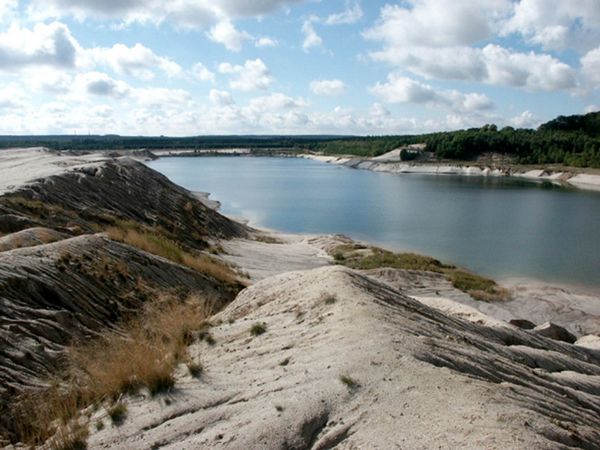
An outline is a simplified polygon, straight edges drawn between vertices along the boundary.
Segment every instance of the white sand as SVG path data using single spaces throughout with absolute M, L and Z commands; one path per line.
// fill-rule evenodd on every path
M 101 164 L 108 159 L 107 155 L 95 153 L 79 156 L 70 155 L 66 156 L 40 148 L 30 148 L 26 149 L 14 149 L 0 150 L 0 195 L 13 191 L 20 187 L 41 179 L 66 172 Z

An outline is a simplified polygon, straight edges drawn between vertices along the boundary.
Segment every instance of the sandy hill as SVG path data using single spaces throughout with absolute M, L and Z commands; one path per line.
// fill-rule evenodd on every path
M 345 268 L 331 267 L 272 276 L 243 291 L 215 320 L 223 323 L 211 329 L 216 345 L 197 344 L 189 350 L 204 363 L 206 373 L 198 380 L 181 371 L 177 389 L 167 396 L 150 400 L 142 396 L 129 398 L 127 421 L 119 427 L 107 427 L 89 437 L 90 448 L 221 448 L 238 449 L 259 448 L 322 449 L 335 448 L 476 448 L 497 449 L 598 448 L 600 437 L 600 353 L 547 339 L 509 326 L 488 327 L 452 317 L 428 307 L 367 276 Z M 255 324 L 264 324 L 264 333 L 255 337 L 250 331 Z M 104 410 L 94 414 L 92 421 L 107 420 Z

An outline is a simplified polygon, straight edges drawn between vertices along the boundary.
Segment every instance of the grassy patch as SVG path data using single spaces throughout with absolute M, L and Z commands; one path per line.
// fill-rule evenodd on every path
M 192 362 L 188 362 L 187 365 L 188 370 L 191 376 L 195 378 L 200 378 L 203 372 L 203 366 L 199 363 Z
M 31 391 L 22 395 L 15 401 L 11 413 L 15 420 L 15 433 L 19 441 L 34 444 L 45 442 L 77 417 L 79 410 L 88 405 L 119 397 L 123 393 L 132 392 L 144 387 L 153 395 L 170 390 L 174 385 L 173 372 L 178 363 L 187 360 L 187 347 L 189 335 L 205 328 L 206 320 L 213 312 L 209 304 L 201 299 L 192 297 L 183 302 L 167 297 L 151 304 L 135 319 L 122 324 L 116 331 L 108 332 L 89 343 L 74 346 L 67 352 L 65 373 L 61 382 L 55 382 L 46 388 Z
M 342 375 L 341 377 L 340 375 L 340 380 L 348 389 L 353 390 L 357 389 L 360 386 L 358 382 L 349 376 L 347 375 Z
M 447 273 L 447 277 L 454 287 L 471 295 L 474 299 L 487 302 L 504 301 L 509 299 L 509 292 L 505 289 L 501 288 L 492 280 L 472 273 L 457 269 Z
M 346 244 L 335 247 L 331 253 L 338 264 L 342 264 L 353 269 L 366 270 L 381 268 L 389 268 L 426 271 L 441 273 L 451 282 L 454 287 L 468 294 L 476 300 L 488 302 L 504 301 L 510 299 L 510 293 L 505 289 L 499 287 L 495 281 L 472 273 L 441 262 L 434 258 L 412 253 L 396 253 L 375 247 L 366 248 L 362 246 L 353 244 Z
M 386 267 L 399 269 L 412 270 L 423 270 L 436 272 L 440 272 L 450 267 L 431 257 L 410 253 L 396 253 L 375 247 L 368 249 L 357 248 L 349 245 L 342 245 L 335 248 L 332 252 L 336 261 L 341 262 L 348 267 L 361 270 L 366 270 Z
M 250 329 L 250 333 L 254 336 L 258 336 L 263 334 L 267 331 L 267 327 L 265 323 L 254 323 Z
M 207 274 L 216 279 L 229 284 L 234 284 L 238 281 L 235 272 L 227 265 L 208 255 L 202 254 L 192 254 L 184 250 L 174 241 L 165 236 L 160 230 L 140 228 L 136 223 L 120 221 L 114 226 L 109 227 L 106 232 L 110 239 L 122 242 L 152 254 L 157 255 L 186 266 L 197 271 Z
M 322 302 L 326 304 L 327 305 L 331 305 L 337 302 L 337 296 L 334 294 L 323 294 L 321 297 Z
M 111 407 L 108 411 L 108 414 L 111 420 L 113 425 L 120 426 L 124 421 L 127 415 L 127 406 L 120 402 Z

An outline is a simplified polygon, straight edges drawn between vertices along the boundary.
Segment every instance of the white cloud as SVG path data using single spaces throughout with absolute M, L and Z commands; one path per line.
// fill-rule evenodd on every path
M 331 14 L 326 18 L 324 23 L 328 25 L 353 24 L 359 21 L 363 16 L 363 12 L 359 2 L 356 0 L 352 5 L 349 0 L 346 0 L 345 5 L 345 10 L 339 13 Z
M 600 111 L 600 106 L 591 104 L 593 105 L 589 105 L 584 108 L 584 113 L 589 113 L 596 112 Z
M 71 74 L 57 68 L 51 67 L 30 66 L 24 69 L 20 73 L 20 77 L 24 84 L 29 90 L 40 91 L 44 91 L 53 94 L 66 94 L 71 90 L 73 83 L 73 77 Z
M 230 20 L 223 20 L 212 26 L 207 34 L 210 39 L 215 42 L 224 45 L 228 50 L 238 52 L 241 50 L 245 42 L 252 39 L 252 36 L 246 32 L 237 30 Z
M 280 110 L 285 109 L 301 108 L 307 105 L 306 101 L 300 98 L 296 99 L 293 98 L 281 93 L 274 93 L 267 96 L 256 97 L 250 100 L 248 106 L 249 109 L 258 112 Z
M 230 88 L 243 91 L 264 90 L 268 89 L 272 83 L 273 79 L 268 68 L 260 58 L 253 60 L 246 60 L 244 65 L 234 65 L 227 63 L 220 63 L 218 72 L 230 75 L 232 78 L 229 83 Z
M 14 70 L 33 65 L 38 65 L 70 68 L 75 66 L 80 47 L 76 40 L 74 39 L 66 25 L 58 22 L 53 22 L 49 24 L 36 24 L 32 29 L 22 28 L 15 24 L 11 25 L 7 31 L 0 34 L 0 70 Z
M 600 89 L 600 45 L 598 47 L 590 51 L 584 55 L 581 59 L 582 73 L 586 80 L 591 86 L 592 89 Z
M 505 85 L 525 88 L 531 90 L 548 90 L 571 89 L 576 87 L 576 73 L 574 69 L 550 55 L 531 52 L 525 53 L 513 52 L 497 45 L 489 44 L 482 48 L 461 47 L 431 48 L 421 47 L 391 48 L 371 53 L 372 59 L 388 62 L 426 78 L 450 79 L 481 82 L 496 85 Z
M 26 95 L 24 91 L 21 86 L 16 83 L 10 83 L 3 87 L 0 85 L 0 111 L 5 109 L 9 109 L 22 108 L 25 103 Z
M 395 74 L 390 74 L 386 83 L 377 83 L 369 89 L 372 94 L 376 96 L 382 101 L 386 103 L 410 103 L 423 104 L 436 107 L 440 106 L 449 108 L 456 111 L 478 111 L 491 109 L 493 105 L 492 101 L 485 95 L 477 93 L 469 93 L 465 94 L 455 90 L 436 90 L 431 86 L 412 79 Z
M 520 114 L 510 119 L 509 123 L 518 128 L 537 128 L 542 122 L 529 111 L 527 110 Z
M 207 68 L 200 62 L 197 62 L 192 68 L 190 72 L 193 77 L 198 80 L 204 82 L 209 82 L 214 83 L 215 79 L 215 74 Z
M 42 19 L 53 17 L 71 16 L 80 20 L 101 18 L 118 21 L 126 24 L 134 22 L 146 22 L 157 23 L 168 22 L 180 27 L 204 28 L 220 21 L 251 17 L 258 17 L 274 12 L 280 8 L 293 5 L 300 0 L 198 0 L 32 0 L 29 10 L 30 16 L 36 19 Z
M 4 23 L 8 23 L 12 21 L 16 14 L 17 4 L 17 0 L 0 0 L 0 24 Z
M 178 104 L 187 104 L 192 98 L 190 93 L 183 89 L 157 88 L 145 88 L 135 89 L 133 93 L 136 100 L 139 105 L 147 107 L 156 107 L 160 108 L 166 105 L 170 108 Z
M 322 39 L 317 33 L 314 27 L 314 23 L 320 20 L 315 16 L 311 16 L 310 18 L 304 21 L 302 28 L 302 33 L 304 34 L 304 38 L 302 46 L 303 50 L 307 52 L 313 47 L 322 46 Z
M 499 27 L 498 22 L 510 9 L 511 4 L 510 0 L 484 0 L 476 2 L 469 0 L 456 0 L 449 2 L 445 0 L 411 0 L 400 5 L 386 5 L 381 9 L 379 21 L 375 26 L 364 33 L 366 38 L 385 42 L 390 46 L 403 47 L 407 46 L 440 47 L 466 45 L 474 44 L 492 36 L 495 29 Z
M 368 40 L 381 41 L 383 48 L 370 54 L 373 59 L 387 62 L 425 78 L 449 79 L 481 82 L 489 84 L 514 86 L 532 90 L 548 90 L 574 89 L 577 85 L 576 70 L 550 54 L 513 51 L 495 44 L 481 45 L 498 35 L 501 30 L 507 31 L 507 20 L 511 20 L 516 7 L 530 0 L 523 0 L 519 5 L 509 0 L 487 0 L 479 2 L 460 0 L 449 2 L 438 0 L 411 0 L 400 5 L 388 5 L 382 8 L 377 24 L 363 33 Z
M 255 40 L 255 46 L 259 48 L 266 47 L 275 47 L 279 45 L 278 41 L 275 39 L 268 37 L 262 37 Z
M 231 94 L 227 91 L 212 89 L 209 94 L 209 99 L 212 104 L 223 106 L 236 104 Z
M 335 79 L 333 80 L 315 80 L 310 83 L 310 88 L 313 93 L 317 95 L 337 96 L 341 95 L 346 91 L 347 87 L 345 83 L 340 80 Z
M 110 97 L 118 99 L 123 98 L 129 95 L 131 88 L 125 83 L 119 80 L 116 80 L 103 73 L 97 72 L 89 72 L 77 76 L 75 83 L 78 88 L 80 95 L 84 95 L 89 94 L 97 96 L 101 96 Z
M 109 66 L 116 74 L 133 76 L 148 80 L 154 78 L 155 74 L 155 70 L 160 70 L 169 77 L 176 76 L 182 73 L 182 68 L 175 62 L 168 58 L 156 55 L 152 50 L 138 43 L 131 47 L 121 44 L 116 44 L 110 48 L 95 48 L 86 51 L 90 58 L 95 64 Z
M 585 51 L 597 45 L 600 39 L 600 6 L 597 0 L 571 0 L 567 2 L 560 0 L 522 0 L 514 3 L 514 13 L 505 24 L 502 30 L 504 34 L 517 33 L 522 35 L 531 43 L 550 50 L 563 50 L 569 47 L 573 47 Z

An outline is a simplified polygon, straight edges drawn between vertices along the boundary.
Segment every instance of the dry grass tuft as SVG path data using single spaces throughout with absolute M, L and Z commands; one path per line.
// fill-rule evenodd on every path
M 171 240 L 157 230 L 152 230 L 140 229 L 137 225 L 127 222 L 119 222 L 117 226 L 109 227 L 106 231 L 109 238 L 135 247 L 142 250 L 168 259 L 176 263 L 184 265 L 195 270 L 206 274 L 218 280 L 231 284 L 237 283 L 237 277 L 235 273 L 229 266 L 206 254 L 194 254 L 188 253 Z
M 111 331 L 89 343 L 74 345 L 66 355 L 66 370 L 61 382 L 55 381 L 45 388 L 30 391 L 20 396 L 15 403 L 11 412 L 14 419 L 14 430 L 18 441 L 30 444 L 41 444 L 60 435 L 73 434 L 70 428 L 77 418 L 80 410 L 88 405 L 117 400 L 121 394 L 147 388 L 152 395 L 172 389 L 174 385 L 173 371 L 177 365 L 187 359 L 187 347 L 190 342 L 190 337 L 206 328 L 207 318 L 214 313 L 214 306 L 196 297 L 191 297 L 184 301 L 178 301 L 171 298 L 164 298 L 148 306 L 139 317 L 123 324 L 115 331 Z

